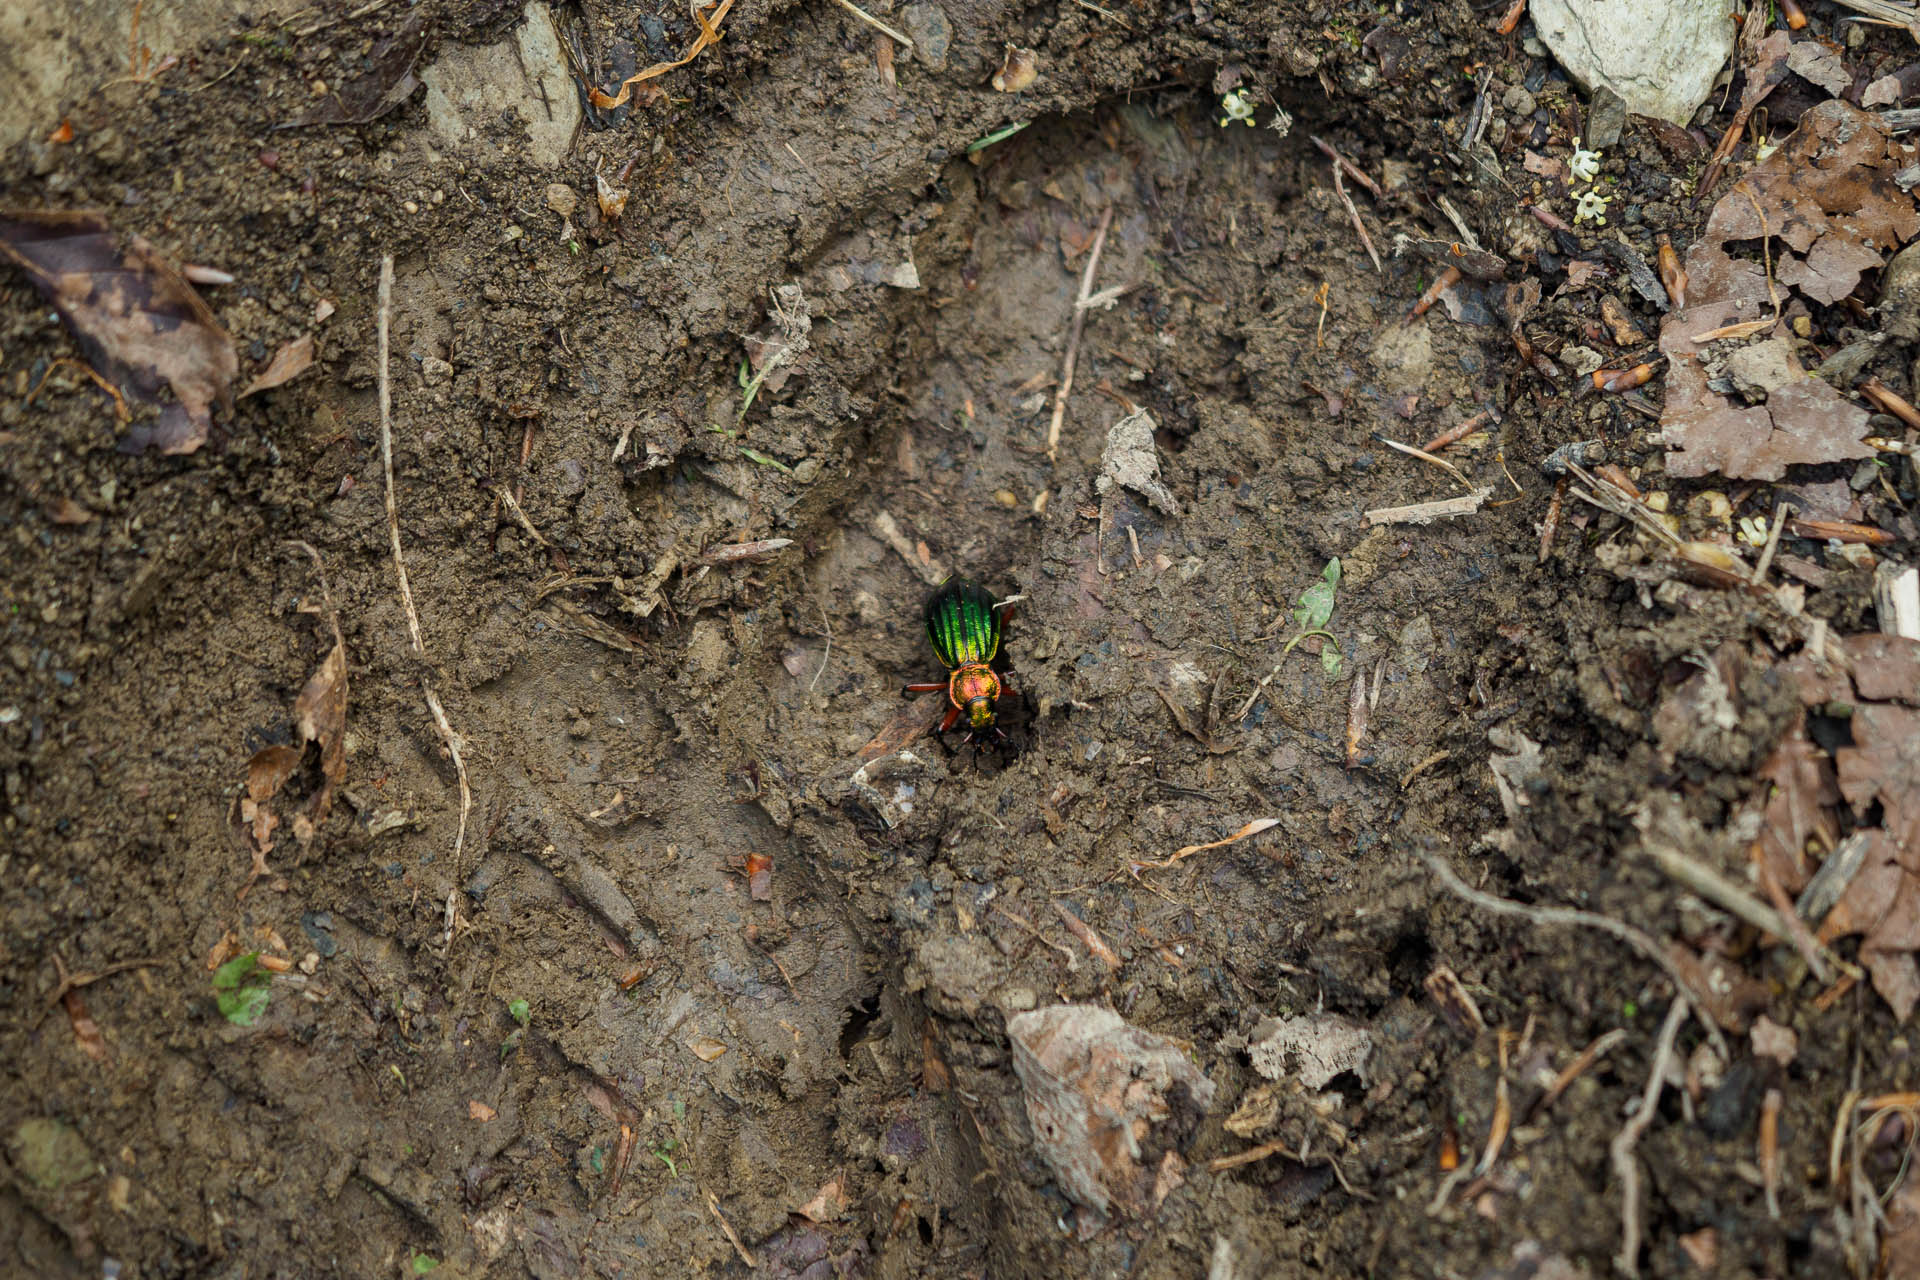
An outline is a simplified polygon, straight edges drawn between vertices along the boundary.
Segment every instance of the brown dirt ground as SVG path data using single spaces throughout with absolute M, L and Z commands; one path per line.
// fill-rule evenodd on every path
M 1384 19 L 1368 4 L 1276 2 L 1041 8 L 955 0 L 949 66 L 875 74 L 873 33 L 833 5 L 746 2 L 718 47 L 664 81 L 673 99 L 582 133 L 558 170 L 536 170 L 512 149 L 445 155 L 428 144 L 419 97 L 372 125 L 278 129 L 398 19 L 376 11 L 302 42 L 240 23 L 156 83 L 115 86 L 75 106 L 76 142 L 9 157 L 7 203 L 101 208 L 172 255 L 241 277 L 208 295 L 252 371 L 332 300 L 309 373 L 241 404 L 217 445 L 185 458 L 125 456 L 99 393 L 62 372 L 30 407 L 26 391 L 73 342 L 16 273 L 0 302 L 4 524 L 0 861 L 0 1132 L 46 1117 L 77 1133 L 97 1171 L 56 1189 L 12 1172 L 0 1194 L 0 1245 L 34 1275 L 399 1275 L 419 1253 L 460 1275 L 661 1275 L 744 1270 L 720 1215 L 769 1275 L 967 1276 L 1214 1275 L 1483 1275 L 1530 1241 L 1604 1275 L 1619 1235 L 1607 1145 L 1642 1083 L 1671 990 L 1659 970 L 1609 938 L 1490 919 L 1439 892 L 1414 853 L 1441 850 L 1489 890 L 1610 913 L 1666 938 L 1688 929 L 1674 889 L 1624 852 L 1643 796 L 1672 789 L 1698 821 L 1721 822 L 1788 710 L 1763 696 L 1716 761 L 1662 759 L 1646 716 L 1664 675 L 1754 624 L 1738 607 L 1653 602 L 1594 563 L 1595 520 L 1535 565 L 1552 447 L 1598 433 L 1650 469 L 1648 422 L 1526 382 L 1500 327 L 1400 318 L 1432 274 L 1418 257 L 1368 263 L 1306 135 L 1324 135 L 1395 189 L 1362 204 L 1383 253 L 1395 229 L 1445 235 L 1426 198 L 1443 191 L 1501 248 L 1519 219 L 1505 177 L 1450 159 L 1481 68 L 1577 120 L 1571 91 L 1459 0 Z M 1805 1047 L 1785 1079 L 1783 1213 L 1771 1220 L 1751 1176 L 1761 1076 L 1744 1052 L 1690 1125 L 1673 1095 L 1643 1141 L 1651 1272 L 1687 1273 L 1681 1234 L 1717 1227 L 1720 1275 L 1836 1274 L 1825 1134 L 1855 1071 L 1883 1090 L 1912 1082 L 1911 1048 L 1864 989 L 1819 1013 L 1781 950 L 1747 958 Z M 1189 1048 L 1221 1092 L 1160 1212 L 1083 1238 L 1028 1132 L 1003 1020 L 1053 1000 L 1098 1001 Z M 931 742 L 856 786 L 860 748 L 901 711 L 897 685 L 929 676 L 918 570 L 872 532 L 883 511 L 936 560 L 1024 598 L 1007 635 L 1020 698 L 1004 749 Z M 312 846 L 284 839 L 252 892 L 234 811 L 250 753 L 289 738 L 291 703 L 330 645 L 312 566 L 287 540 L 319 550 L 350 655 L 347 779 Z M 1549 1113 L 1521 1125 L 1492 1185 L 1432 1213 L 1443 1144 L 1477 1155 L 1495 1110 L 1496 1038 L 1455 1035 L 1421 985 L 1438 964 L 1454 969 L 1492 1027 L 1529 1033 L 1555 1066 L 1614 1026 L 1628 1037 Z M 1221 1127 L 1257 1084 L 1242 1048 L 1262 1017 L 1327 1009 L 1371 1026 L 1382 1044 L 1371 1088 L 1344 1077 L 1334 1105 L 1285 1091 L 1267 1135 L 1308 1156 L 1207 1169 L 1250 1144 Z M 1448 495 L 1445 477 L 1377 442 L 1422 439 L 1489 403 L 1506 419 L 1463 463 L 1497 500 L 1472 520 L 1368 532 L 1361 511 Z M 413 658 L 388 550 L 374 388 L 379 255 L 393 252 L 397 500 L 428 659 Z M 737 422 L 742 341 L 791 282 L 813 310 L 808 363 Z M 1151 410 L 1178 517 L 1093 488 L 1106 431 L 1134 403 Z M 1043 452 L 1051 395 L 1090 229 L 1114 210 L 1099 280 L 1131 289 L 1089 320 L 1057 464 Z M 206 962 L 227 935 L 318 963 L 279 977 L 257 1026 L 231 1026 L 216 1010 Z M 1337 680 L 1305 646 L 1283 654 L 1295 598 L 1339 555 Z M 1527 818 L 1511 833 L 1487 765 L 1498 728 L 1544 744 Z M 75 972 L 151 958 L 82 990 L 111 1056 L 94 1062 L 47 1002 L 58 958 Z M 428 50 L 498 38 L 517 11 L 461 1 L 425 4 Z M 430 680 L 464 740 L 476 801 L 470 841 L 455 866 L 456 778 L 421 700 Z M 1294 113 L 1292 133 L 1217 123 L 1222 70 Z M 1017 100 L 983 87 L 1009 38 L 1039 51 L 1042 79 Z M 1364 766 L 1344 767 L 1351 673 L 1377 681 Z M 1127 869 L 1262 817 L 1277 828 L 1136 878 Z M 766 564 L 698 567 L 705 546 L 775 536 L 796 545 Z M 593 212 L 592 175 L 637 158 L 619 226 Z M 1688 209 L 1652 198 L 1628 235 L 1689 237 Z M 551 182 L 584 193 L 571 245 L 546 207 Z M 834 1178 L 847 1211 L 816 1225 L 793 1213 Z M 1080 917 L 1119 953 L 1111 970 L 1061 923 Z M 748 895 L 746 855 L 772 856 L 771 901 Z M 965 145 L 1002 122 L 1035 123 L 970 160 Z M 610 31 L 632 19 L 594 2 L 569 19 Z M 1836 583 L 1829 608 L 1858 620 L 1860 582 Z M 669 49 L 694 33 L 671 5 L 657 16 Z M 78 526 L 49 519 L 61 496 L 93 512 Z M 910 256 L 918 289 L 880 282 Z M 540 541 L 500 507 L 512 489 Z

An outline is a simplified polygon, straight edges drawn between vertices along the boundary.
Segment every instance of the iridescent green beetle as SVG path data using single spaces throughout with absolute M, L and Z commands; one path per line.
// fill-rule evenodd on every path
M 1000 649 L 1004 618 L 995 608 L 992 593 L 957 574 L 946 579 L 925 601 L 924 615 L 934 653 L 950 673 L 946 682 L 906 685 L 902 695 L 946 690 L 951 706 L 938 731 L 945 732 L 953 727 L 964 713 L 973 731 L 991 729 L 1003 736 L 996 726 L 996 701 L 1003 695 L 1012 696 L 1016 693 L 991 666 Z

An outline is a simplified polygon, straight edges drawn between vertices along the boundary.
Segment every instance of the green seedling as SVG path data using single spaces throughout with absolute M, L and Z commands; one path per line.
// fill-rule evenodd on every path
M 234 958 L 221 965 L 214 973 L 212 982 L 219 1011 L 228 1021 L 243 1027 L 251 1027 L 266 1010 L 270 1000 L 270 975 L 258 965 L 259 952 L 255 951 Z
M 519 1023 L 523 1028 L 528 1026 L 530 1021 L 530 1009 L 529 1002 L 524 999 L 516 999 L 508 1004 L 508 1012 L 515 1022 Z
M 973 155 L 1014 135 L 1028 127 L 1032 121 L 1021 121 L 1003 127 L 969 144 L 966 149 L 966 154 Z
M 1305 590 L 1298 599 L 1293 616 L 1299 631 L 1283 648 L 1283 655 L 1309 636 L 1321 636 L 1328 642 L 1321 650 L 1322 668 L 1331 679 L 1340 675 L 1342 661 L 1335 635 L 1326 629 L 1335 607 L 1337 590 L 1342 574 L 1341 563 L 1337 557 L 1330 560 L 1324 569 L 1320 580 Z
M 761 465 L 773 468 L 785 474 L 792 474 L 792 468 L 779 460 L 750 447 L 742 446 L 740 452 L 747 459 Z
M 677 1180 L 678 1174 L 677 1166 L 669 1154 L 678 1146 L 677 1139 L 670 1138 L 657 1147 L 652 1148 L 650 1153 L 667 1167 L 670 1177 Z
M 425 1253 L 415 1250 L 410 1250 L 408 1262 L 410 1274 L 416 1276 L 425 1275 L 435 1270 L 441 1265 L 440 1261 Z

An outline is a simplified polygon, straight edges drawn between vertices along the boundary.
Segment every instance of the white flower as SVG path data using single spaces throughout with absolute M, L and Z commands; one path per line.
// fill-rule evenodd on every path
M 1245 122 L 1250 128 L 1254 123 L 1255 106 L 1249 93 L 1243 90 L 1234 90 L 1223 95 L 1221 105 L 1226 114 L 1219 122 L 1223 127 L 1237 121 Z
M 1574 219 L 1575 224 L 1591 221 L 1600 226 L 1604 226 L 1606 222 L 1606 209 L 1611 201 L 1609 197 L 1601 195 L 1597 189 L 1593 189 L 1579 195 Z
M 1580 139 L 1576 137 L 1573 141 L 1573 153 L 1568 162 L 1568 168 L 1576 181 L 1593 182 L 1598 175 L 1601 159 L 1600 151 L 1582 149 Z

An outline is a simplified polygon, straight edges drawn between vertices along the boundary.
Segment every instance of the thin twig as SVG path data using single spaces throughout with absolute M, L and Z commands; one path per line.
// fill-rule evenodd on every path
M 1754 570 L 1751 581 L 1754 586 L 1763 585 L 1772 562 L 1786 521 L 1793 514 L 1794 508 L 1791 503 L 1782 502 L 1776 510 L 1770 526 L 1768 538 L 1759 561 Z
M 378 309 L 378 393 L 379 421 L 386 504 L 392 555 L 414 652 L 423 659 L 426 655 L 422 632 L 406 572 L 396 501 L 392 455 L 390 355 L 390 338 L 394 258 L 389 254 L 382 257 Z M 456 897 L 463 872 L 464 840 L 472 805 L 471 785 L 459 741 L 429 677 L 422 675 L 423 698 L 455 766 L 460 796 L 460 811 L 445 918 L 444 944 L 452 942 Z
M 1537 1114 L 1551 1106 L 1600 1056 L 1628 1037 L 1624 1029 L 1616 1028 L 1605 1033 L 1592 1042 L 1557 1075 L 1530 1114 Z
M 757 1268 L 757 1263 L 753 1255 L 748 1251 L 722 1213 L 717 1197 L 709 1190 L 706 1194 L 707 1206 L 717 1221 L 724 1235 L 735 1249 L 738 1255 L 750 1270 Z
M 1351 175 L 1376 199 L 1384 199 L 1384 192 L 1378 183 L 1336 149 L 1317 136 L 1309 135 L 1311 142 L 1340 167 L 1344 168 Z
M 1095 275 L 1114 212 L 1110 205 L 1102 214 L 1092 242 L 1072 315 L 1060 382 L 1057 389 L 1047 437 L 1047 457 L 1050 465 L 1057 460 L 1058 443 L 1067 402 L 1072 387 L 1080 342 L 1088 310 L 1083 305 L 1091 296 Z
M 825 628 L 826 642 L 821 664 L 809 686 L 809 694 L 813 692 L 817 686 L 828 665 L 831 656 L 832 634 L 830 619 L 823 603 L 816 602 L 821 612 Z
M 1795 933 L 1780 913 L 1713 869 L 1697 862 L 1673 847 L 1643 837 L 1642 846 L 1659 869 L 1695 894 L 1780 941 L 1795 945 Z M 1816 977 L 1822 984 L 1831 981 L 1832 972 L 1820 952 L 1809 952 L 1804 955 Z
M 1384 275 L 1383 266 L 1353 201 L 1344 186 L 1342 161 L 1335 160 L 1332 167 L 1335 191 L 1349 213 L 1354 227 L 1378 274 Z
M 496 488 L 496 494 L 528 534 L 542 547 L 552 547 L 551 542 L 538 530 L 511 491 L 503 486 Z
M 1470 487 L 1470 483 L 1462 471 L 1451 461 L 1414 446 L 1394 441 L 1383 436 L 1375 436 L 1380 442 L 1397 451 L 1418 458 L 1446 471 Z
M 1638 1274 L 1637 1260 L 1640 1244 L 1639 1170 L 1634 1158 L 1634 1146 L 1655 1117 L 1659 1097 L 1671 1062 L 1678 1030 L 1690 1012 L 1687 999 L 1677 996 L 1662 1025 L 1655 1055 L 1640 1102 L 1640 1108 L 1614 1138 L 1609 1149 L 1613 1168 L 1622 1188 L 1622 1232 L 1621 1249 L 1615 1260 L 1616 1267 L 1630 1277 Z M 1710 1020 L 1701 1018 L 1702 1026 L 1710 1026 Z
M 1514 916 L 1545 925 L 1576 925 L 1599 929 L 1629 944 L 1657 965 L 1682 994 L 1697 1004 L 1701 1002 L 1697 992 L 1655 939 L 1641 930 L 1605 915 L 1576 908 L 1529 906 L 1469 887 L 1445 860 L 1434 854 L 1420 850 L 1418 855 L 1444 887 L 1464 900 L 1493 914 Z M 1732 1062 L 1732 1056 L 1726 1041 L 1711 1019 L 1702 1018 L 1702 1026 L 1723 1061 Z
M 838 5 L 863 22 L 886 35 L 910 51 L 914 49 L 914 43 L 910 38 L 874 17 L 848 0 L 834 0 Z

